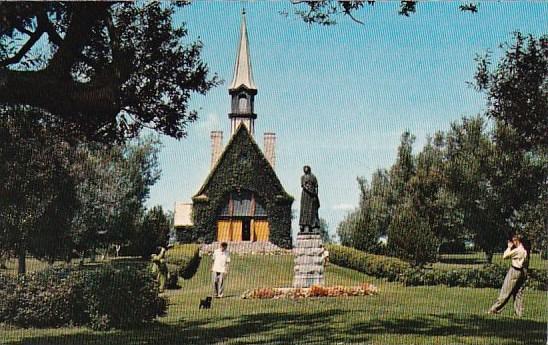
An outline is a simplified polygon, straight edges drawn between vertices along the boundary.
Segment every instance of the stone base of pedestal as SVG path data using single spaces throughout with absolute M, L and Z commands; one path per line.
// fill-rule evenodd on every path
M 293 250 L 295 257 L 294 275 L 293 284 L 293 288 L 306 288 L 315 285 L 324 286 L 324 277 L 323 250 L 321 236 L 318 234 L 297 234 L 296 245 Z

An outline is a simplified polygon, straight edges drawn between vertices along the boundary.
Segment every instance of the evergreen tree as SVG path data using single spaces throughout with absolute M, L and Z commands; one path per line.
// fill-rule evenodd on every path
M 387 172 L 383 170 L 378 170 L 373 176 L 370 187 L 368 183 L 364 178 L 358 178 L 358 183 L 360 187 L 360 203 L 358 208 L 347 215 L 343 221 L 338 226 L 337 231 L 342 244 L 373 253 L 378 253 L 382 250 L 378 240 L 381 236 L 386 234 L 387 228 L 391 218 L 388 205 L 389 185 L 389 181 Z
M 141 256 L 147 259 L 152 254 L 157 252 L 157 247 L 167 247 L 169 238 L 169 233 L 172 226 L 172 219 L 165 213 L 161 206 L 154 206 L 154 207 L 146 211 L 141 222 L 137 228 L 136 231 L 130 239 L 126 253 L 133 256 Z
M 405 200 L 396 207 L 393 218 L 388 229 L 388 250 L 392 253 L 399 257 L 410 261 L 416 265 L 421 266 L 429 262 L 435 261 L 439 243 L 435 235 L 428 224 L 428 220 L 423 218 L 418 212 L 413 202 L 410 198 L 405 198 Z

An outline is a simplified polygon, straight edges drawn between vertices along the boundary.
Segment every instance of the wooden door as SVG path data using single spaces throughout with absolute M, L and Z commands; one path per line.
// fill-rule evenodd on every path
M 242 241 L 242 234 L 243 224 L 242 220 L 232 220 L 231 225 L 231 240 L 234 241 Z
M 231 239 L 231 221 L 229 220 L 219 220 L 217 223 L 217 230 L 218 228 L 217 237 L 217 241 L 222 242 L 230 241 Z
M 269 239 L 269 225 L 267 220 L 254 220 L 253 223 L 253 227 L 254 239 L 257 241 L 268 241 Z
M 251 232 L 250 237 L 250 241 L 256 241 L 256 237 L 254 223 L 254 219 L 251 219 L 250 222 L 250 230 Z

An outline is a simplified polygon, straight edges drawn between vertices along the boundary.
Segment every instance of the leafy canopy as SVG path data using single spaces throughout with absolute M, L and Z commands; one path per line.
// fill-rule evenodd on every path
M 135 136 L 145 127 L 176 138 L 185 137 L 187 125 L 196 120 L 197 114 L 187 106 L 193 93 L 205 93 L 220 82 L 216 76 L 211 77 L 208 66 L 201 59 L 202 42 L 185 42 L 187 31 L 184 26 L 174 28 L 172 18 L 175 7 L 187 4 L 183 2 L 166 4 L 150 3 L 150 4 L 103 2 L 13 2 L 0 6 L 0 104 L 15 105 L 30 105 L 51 113 L 76 126 L 91 139 L 108 142 Z

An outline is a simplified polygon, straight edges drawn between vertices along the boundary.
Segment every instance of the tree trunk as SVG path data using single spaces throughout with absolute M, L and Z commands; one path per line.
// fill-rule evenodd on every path
M 84 264 L 85 255 L 85 251 L 81 251 L 80 254 L 80 258 L 79 265 L 81 268 Z
M 442 245 L 441 240 L 440 242 L 437 246 L 436 253 L 436 262 L 440 262 L 441 260 L 441 256 L 440 252 L 441 246 Z
M 22 248 L 21 248 L 17 250 L 18 262 L 18 273 L 19 275 L 23 275 L 26 274 L 26 250 Z
M 90 262 L 95 263 L 96 261 L 96 249 L 94 248 L 92 248 L 90 254 Z

